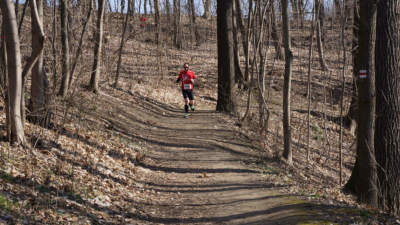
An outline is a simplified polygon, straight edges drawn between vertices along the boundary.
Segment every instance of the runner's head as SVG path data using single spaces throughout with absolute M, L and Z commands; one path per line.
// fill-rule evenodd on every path
M 187 71 L 189 68 L 189 64 L 187 63 L 186 62 L 183 66 L 183 68 Z

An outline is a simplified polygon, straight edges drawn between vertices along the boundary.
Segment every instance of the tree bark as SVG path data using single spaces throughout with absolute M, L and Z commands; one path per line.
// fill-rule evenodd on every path
M 147 12 L 148 2 L 150 0 L 144 0 L 144 4 L 143 2 L 144 6 L 144 16 L 146 17 L 148 13 L 147 14 L 148 10 Z
M 203 18 L 208 19 L 206 20 L 210 19 L 211 15 L 211 0 L 205 0 L 203 1 L 204 3 L 204 11 Z
M 157 45 L 160 44 L 161 27 L 160 14 L 160 1 L 158 0 L 154 0 L 154 9 L 155 13 L 154 16 L 156 28 L 156 41 Z
M 273 37 L 275 50 L 276 55 L 276 59 L 283 60 L 284 56 L 284 55 L 281 44 L 281 40 L 280 36 L 278 32 L 276 17 L 275 7 L 274 6 L 274 2 L 272 2 L 271 7 L 271 20 L 272 26 L 271 35 L 272 39 Z
M 284 82 L 283 97 L 284 95 L 283 102 L 283 119 L 284 141 L 284 148 L 283 157 L 287 160 L 288 164 L 292 164 L 292 160 L 291 137 L 291 110 L 290 103 L 291 95 L 290 97 L 291 89 L 291 79 L 293 55 L 291 48 L 290 25 L 288 5 L 288 0 L 283 0 L 281 4 L 282 8 L 283 33 L 284 40 L 285 56 L 285 69 Z
M 37 54 L 37 60 L 32 70 L 31 93 L 31 99 L 29 107 L 31 112 L 30 118 L 33 123 L 37 123 L 44 127 L 48 126 L 50 122 L 50 114 L 47 108 L 47 106 L 49 95 L 49 84 L 46 73 L 44 69 L 43 62 L 43 52 L 42 52 L 44 45 L 43 20 L 43 0 L 30 0 L 30 4 L 32 19 L 31 18 L 32 26 L 32 52 L 41 52 Z M 35 1 L 36 3 L 38 18 L 35 18 Z
M 361 202 L 369 204 L 373 206 L 377 206 L 376 166 L 374 146 L 375 111 L 375 68 L 374 63 L 375 49 L 376 7 L 375 0 L 364 0 L 360 2 L 360 17 L 361 21 L 358 36 L 358 44 L 359 50 L 357 51 L 355 68 L 360 75 L 357 79 L 358 95 L 358 109 L 357 148 L 357 156 L 355 165 L 353 169 L 352 174 L 345 188 L 355 194 Z
M 249 74 L 248 67 L 248 60 L 249 56 L 248 51 L 248 44 L 247 35 L 246 29 L 243 22 L 243 17 L 242 12 L 241 1 L 239 0 L 235 0 L 235 3 L 236 13 L 234 16 L 236 17 L 236 21 L 238 28 L 239 31 L 241 35 L 242 41 L 243 50 L 246 64 L 245 69 L 244 76 L 242 72 L 242 75 L 243 81 L 248 81 Z M 248 19 L 251 20 L 251 16 L 249 15 Z M 238 49 L 237 51 L 239 51 L 239 46 Z
M 101 59 L 102 55 L 103 35 L 103 23 L 105 4 L 106 0 L 98 0 L 98 11 L 95 38 L 94 59 L 94 60 L 90 82 L 89 89 L 95 93 L 99 92 L 98 91 L 98 80 L 100 75 L 101 69 Z
M 168 23 L 171 23 L 171 9 L 170 2 L 171 1 L 167 0 L 165 2 L 165 7 L 167 18 Z
M 200 46 L 200 37 L 197 26 L 196 21 L 195 5 L 194 0 L 190 0 L 188 1 L 190 4 L 190 15 L 192 26 L 193 31 L 192 35 L 194 35 L 196 43 L 196 45 Z
M 174 43 L 177 48 L 180 49 L 182 48 L 181 28 L 181 7 L 180 0 L 174 0 L 173 5 L 174 3 Z
M 14 3 L 10 0 L 2 0 L 0 3 L 1 10 L 5 21 L 5 37 L 6 41 L 7 55 L 8 84 L 8 88 L 9 99 L 8 99 L 10 115 L 10 128 L 11 126 L 10 140 L 12 144 L 16 144 L 25 145 L 26 143 L 22 121 L 21 110 L 21 100 L 23 96 L 21 96 L 22 84 L 22 68 L 21 61 L 20 44 L 18 34 L 18 29 L 15 14 Z
M 121 39 L 120 44 L 118 61 L 117 66 L 116 75 L 114 84 L 114 88 L 117 88 L 118 86 L 119 77 L 120 73 L 120 69 L 122 61 L 122 51 L 124 47 L 125 39 L 129 17 L 130 15 L 127 13 L 125 16 L 124 26 L 123 27 L 123 31 L 121 35 Z M 129 2 L 132 0 L 128 0 L 128 6 L 128 10 L 130 10 L 130 4 Z
M 70 77 L 68 85 L 68 89 L 70 88 L 73 80 L 76 67 L 81 55 L 83 42 L 84 41 L 84 37 L 87 30 L 87 26 L 90 20 L 91 20 L 91 16 L 93 9 L 93 5 L 91 0 L 90 0 L 87 14 L 86 19 L 84 22 L 82 29 L 78 46 L 74 59 L 71 70 L 70 75 Z M 129 10 L 129 5 L 128 8 Z
M 64 97 L 66 96 L 68 90 L 68 86 L 70 77 L 70 51 L 69 42 L 68 21 L 68 17 L 67 0 L 61 0 L 60 3 L 61 24 L 61 28 L 62 50 L 62 79 L 60 89 L 58 94 Z
M 399 0 L 393 0 L 391 1 L 378 1 L 377 5 L 376 44 L 376 117 L 375 146 L 376 160 L 379 166 L 377 167 L 378 175 L 378 203 L 381 208 L 398 215 L 400 214 L 400 122 L 400 115 L 399 111 L 400 105 L 400 81 L 399 77 L 400 71 L 400 64 L 398 63 L 400 59 L 400 25 L 398 21 L 400 21 L 400 4 Z
M 217 35 L 218 57 L 218 88 L 217 111 L 224 112 L 232 113 L 236 112 L 234 94 L 234 76 L 235 72 L 234 63 L 233 41 L 232 26 L 232 14 L 233 0 L 217 0 Z
M 235 6 L 235 4 L 233 4 L 232 7 L 232 30 L 233 34 L 234 50 L 234 54 L 235 74 L 235 83 L 237 83 L 240 89 L 243 83 L 243 75 L 240 66 L 240 60 L 239 47 L 238 32 L 236 23 L 235 18 L 237 18 L 236 11 L 237 13 L 237 10 Z
M 348 112 L 346 116 L 345 117 L 345 126 L 350 129 L 350 134 L 355 134 L 355 132 L 357 124 L 357 94 L 356 79 L 358 75 L 360 68 L 358 65 L 357 61 L 357 57 L 359 49 L 358 42 L 358 36 L 360 19 L 359 14 L 359 0 L 356 0 L 354 5 L 353 8 L 353 30 L 352 47 L 353 75 L 353 80 L 351 100 Z
M 323 0 L 315 0 L 316 6 L 317 21 L 316 25 L 317 41 L 317 45 L 319 57 L 319 60 L 321 68 L 326 71 L 328 70 L 328 68 L 325 61 L 324 54 L 324 49 L 322 39 L 322 30 L 321 21 L 323 21 L 320 16 L 322 12 L 320 11 L 323 10 L 322 4 Z

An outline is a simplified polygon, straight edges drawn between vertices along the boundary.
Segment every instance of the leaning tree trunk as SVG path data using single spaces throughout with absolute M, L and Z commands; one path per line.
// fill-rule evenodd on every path
M 316 6 L 317 22 L 316 26 L 317 30 L 317 45 L 319 56 L 319 60 L 321 68 L 326 71 L 328 70 L 328 66 L 326 64 L 324 56 L 324 51 L 322 39 L 322 29 L 323 29 L 321 21 L 323 21 L 323 19 L 321 19 L 321 14 L 323 14 L 322 9 L 323 11 L 322 3 L 323 5 L 323 0 L 315 0 Z
M 20 44 L 18 34 L 18 29 L 15 14 L 14 4 L 12 0 L 2 0 L 0 3 L 1 10 L 3 15 L 3 19 L 5 22 L 5 34 L 6 40 L 7 56 L 8 84 L 8 88 L 9 100 L 8 98 L 10 117 L 10 125 L 11 129 L 10 138 L 11 143 L 25 145 L 26 142 L 24 132 L 22 121 L 21 110 L 21 100 L 23 96 L 21 96 L 22 84 L 22 68 L 21 61 Z
M 60 88 L 59 93 L 59 95 L 64 96 L 66 96 L 68 90 L 68 86 L 70 77 L 70 53 L 69 42 L 68 21 L 68 17 L 67 0 L 61 0 L 60 3 L 61 26 L 62 51 L 62 79 Z
M 125 18 L 122 35 L 121 34 L 121 39 L 120 44 L 119 53 L 117 65 L 116 75 L 114 84 L 114 88 L 117 88 L 118 86 L 120 71 L 120 69 L 122 61 L 122 51 L 124 47 L 125 42 L 125 38 L 127 30 L 127 27 L 129 19 L 130 14 L 128 13 L 126 13 Z M 128 11 L 130 10 L 130 4 L 129 2 L 132 0 L 128 0 Z
M 70 77 L 68 85 L 68 90 L 71 86 L 74 78 L 74 74 L 76 69 L 77 64 L 79 61 L 82 51 L 82 46 L 84 42 L 84 38 L 85 34 L 87 31 L 87 26 L 89 22 L 90 20 L 91 22 L 91 16 L 93 9 L 93 2 L 90 0 L 88 4 L 89 4 L 88 9 L 87 15 L 85 20 L 83 23 L 83 25 L 80 37 L 79 42 L 72 66 L 70 74 Z M 128 8 L 129 10 L 129 5 Z
M 232 14 L 233 0 L 217 0 L 217 24 L 218 68 L 218 88 L 217 111 L 233 113 L 237 109 L 235 108 L 234 91 L 234 76 L 235 72 L 234 61 L 233 36 L 232 31 Z
M 103 34 L 103 23 L 105 4 L 106 0 L 98 0 L 98 10 L 97 27 L 95 35 L 94 61 L 89 87 L 89 89 L 95 93 L 99 92 L 98 91 L 98 80 L 100 75 L 101 69 L 101 65 L 100 67 L 102 54 Z
M 248 43 L 246 29 L 243 22 L 243 17 L 242 12 L 241 1 L 239 0 L 235 0 L 235 9 L 236 14 L 234 15 L 236 18 L 236 23 L 239 31 L 241 35 L 242 41 L 243 50 L 246 64 L 245 67 L 245 74 L 244 76 L 242 72 L 243 83 L 244 81 L 248 81 L 249 74 L 248 67 L 249 64 L 247 63 L 249 58 L 248 50 L 248 46 L 249 42 Z M 251 20 L 251 16 L 249 12 L 248 20 L 250 21 Z M 251 1 L 249 1 L 249 4 L 251 4 Z M 239 46 L 238 49 L 237 51 L 239 51 Z
M 34 16 L 32 16 L 31 23 L 32 21 L 32 46 L 33 52 L 39 51 L 41 52 L 38 56 L 36 63 L 32 69 L 31 94 L 31 99 L 29 107 L 31 112 L 30 118 L 32 122 L 37 123 L 44 127 L 48 126 L 50 122 L 50 114 L 47 109 L 47 105 L 49 97 L 49 84 L 46 73 L 43 66 L 43 55 L 42 50 L 44 46 L 43 33 L 43 0 L 36 0 L 37 6 L 38 21 L 35 20 Z M 34 10 L 35 10 L 34 0 L 31 0 L 30 2 L 31 12 L 31 16 L 35 14 Z
M 365 22 L 360 23 L 358 38 L 358 49 L 354 67 L 357 71 L 359 75 L 357 78 L 358 96 L 358 107 L 357 148 L 357 158 L 350 178 L 345 188 L 356 194 L 360 202 L 369 204 L 373 206 L 377 206 L 376 167 L 374 144 L 375 112 L 375 69 L 374 65 L 375 49 L 375 34 L 376 7 L 375 0 L 364 0 L 360 2 L 360 19 Z
M 375 145 L 378 176 L 378 203 L 381 208 L 390 211 L 395 214 L 400 215 L 400 112 L 400 64 L 398 63 L 400 59 L 400 25 L 398 21 L 400 21 L 400 0 L 392 0 L 390 1 L 378 1 L 377 6 L 377 26 L 376 49 L 376 117 L 375 140 Z
M 291 86 L 291 79 L 293 54 L 291 50 L 290 23 L 289 16 L 288 4 L 288 0 L 283 0 L 281 4 L 282 8 L 283 33 L 285 53 L 285 71 L 284 80 L 283 97 L 284 95 L 283 102 L 283 119 L 284 141 L 284 149 L 283 156 L 289 164 L 292 164 L 292 160 L 291 137 L 291 111 L 290 102 L 291 96 L 290 98 Z

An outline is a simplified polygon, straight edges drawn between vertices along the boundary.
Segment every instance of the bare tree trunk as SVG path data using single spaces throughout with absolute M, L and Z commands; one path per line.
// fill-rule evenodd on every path
M 170 24 L 171 22 L 171 9 L 170 2 L 171 1 L 167 0 L 165 2 L 165 7 L 167 18 L 167 20 Z
M 271 16 L 272 30 L 271 35 L 274 40 L 274 44 L 276 55 L 276 59 L 283 60 L 284 56 L 284 52 L 283 52 L 281 44 L 281 40 L 280 36 L 278 32 L 276 17 L 276 14 L 274 4 L 274 0 L 271 4 Z
M 57 33 L 57 22 L 56 5 L 56 1 L 58 0 L 53 0 L 52 25 L 52 53 L 53 59 L 52 57 L 53 80 L 53 92 L 55 93 L 57 85 L 57 51 L 56 47 Z
M 131 0 L 130 13 L 131 17 L 133 17 L 135 13 L 136 5 L 136 0 Z
M 359 49 L 358 44 L 358 36 L 360 20 L 359 13 L 359 0 L 356 0 L 354 5 L 353 8 L 353 31 L 352 48 L 353 74 L 353 78 L 352 91 L 351 100 L 348 112 L 346 116 L 345 117 L 345 126 L 350 129 L 351 134 L 355 135 L 356 128 L 357 124 L 357 94 L 356 79 L 358 75 L 358 71 L 360 70 L 358 63 L 357 57 Z
M 206 20 L 210 19 L 211 15 L 211 0 L 205 0 L 203 1 L 204 3 L 204 11 L 203 18 L 208 19 Z
M 234 92 L 234 73 L 235 69 L 234 64 L 233 39 L 232 28 L 232 10 L 233 0 L 217 0 L 217 30 L 218 52 L 218 90 L 217 111 L 224 112 L 232 113 L 236 112 L 236 104 Z
M 144 0 L 144 4 L 143 2 L 144 8 L 144 16 L 146 17 L 148 13 L 147 14 L 148 1 L 152 1 L 150 0 Z
M 33 52 L 39 52 L 37 60 L 32 70 L 31 97 L 30 106 L 29 106 L 31 113 L 30 118 L 32 122 L 37 123 L 44 127 L 48 126 L 50 122 L 50 114 L 47 108 L 46 110 L 49 96 L 49 84 L 46 73 L 44 69 L 43 62 L 43 55 L 42 50 L 44 46 L 43 19 L 43 0 L 30 0 L 30 4 L 32 19 L 31 18 L 32 25 L 32 46 Z M 35 15 L 35 1 L 37 3 L 36 8 L 37 6 L 38 22 L 33 15 Z
M 181 7 L 180 0 L 174 0 L 173 4 L 174 4 L 174 43 L 177 48 L 180 49 L 182 48 L 182 44 L 181 27 Z
M 319 60 L 321 68 L 326 71 L 328 70 L 324 57 L 324 53 L 322 39 L 322 29 L 320 21 L 321 21 L 320 17 L 323 1 L 324 0 L 315 0 L 316 7 L 316 11 L 315 12 L 317 15 L 317 22 L 316 26 L 317 30 L 317 45 L 319 56 Z
M 125 13 L 124 12 L 125 6 L 125 0 L 120 0 L 120 3 L 121 7 L 120 5 L 121 10 L 121 14 Z
M 243 77 L 242 72 L 240 66 L 240 61 L 239 46 L 238 33 L 236 23 L 235 17 L 236 19 L 237 17 L 236 13 L 237 11 L 235 4 L 233 4 L 232 9 L 232 22 L 233 42 L 234 55 L 235 73 L 235 82 L 238 84 L 239 88 L 242 86 L 244 78 L 243 80 Z
M 400 21 L 400 4 L 399 0 L 392 0 L 390 1 L 377 1 L 377 11 L 376 34 L 376 52 L 375 58 L 376 66 L 376 100 L 375 145 L 375 153 L 377 165 L 378 183 L 378 204 L 381 209 L 387 210 L 396 215 L 400 215 L 400 131 L 399 127 L 400 115 L 399 111 L 400 105 L 399 97 L 400 95 L 400 81 L 399 77 L 400 71 L 400 64 L 398 63 L 400 56 L 400 25 L 398 21 Z
M 62 50 L 62 79 L 60 89 L 58 95 L 65 97 L 67 93 L 70 76 L 70 51 L 69 42 L 68 21 L 68 17 L 67 0 L 61 0 L 60 3 L 61 24 L 61 28 Z
M 250 71 L 249 72 L 250 60 L 249 54 L 250 52 L 250 48 L 249 48 L 251 32 L 251 24 L 254 22 L 252 10 L 253 12 L 253 0 L 249 0 L 248 5 L 249 12 L 247 24 L 247 29 L 245 37 L 246 37 L 245 50 L 245 56 L 247 56 L 245 60 L 246 60 L 245 64 L 245 73 L 244 77 L 245 81 L 249 81 L 249 77 Z M 251 79 L 249 87 L 250 86 L 252 86 L 251 84 L 252 80 Z M 252 77 L 254 76 L 252 75 L 251 75 Z
M 125 16 L 124 26 L 123 27 L 123 31 L 121 37 L 119 52 L 119 56 L 118 59 L 116 75 L 114 84 L 114 88 L 117 88 L 118 86 L 119 77 L 120 73 L 120 69 L 122 61 L 122 51 L 124 47 L 125 39 L 127 28 L 128 23 L 129 19 L 129 15 L 128 12 Z M 128 0 L 128 10 L 130 10 L 130 6 L 129 2 L 135 0 Z
M 153 5 L 151 4 L 153 4 L 152 0 L 148 0 L 149 6 L 149 14 L 150 16 L 153 12 Z
M 84 39 L 85 34 L 87 30 L 87 26 L 90 20 L 93 9 L 93 6 L 92 1 L 89 1 L 89 5 L 87 14 L 86 19 L 84 22 L 82 29 L 78 46 L 74 59 L 73 63 L 72 64 L 72 68 L 70 73 L 70 77 L 68 85 L 68 89 L 70 88 L 74 77 L 74 73 L 76 68 L 76 66 L 80 58 L 82 50 L 82 47 Z M 128 6 L 128 11 L 129 9 L 129 4 Z
M 191 17 L 190 16 L 191 20 L 193 32 L 192 35 L 194 35 L 196 41 L 196 45 L 200 46 L 200 37 L 197 26 L 196 21 L 195 7 L 194 0 L 189 0 L 190 11 Z
M 310 128 L 311 118 L 310 113 L 311 115 L 311 94 L 312 96 L 311 89 L 311 69 L 313 54 L 313 52 L 312 47 L 313 49 L 314 32 L 315 22 L 317 13 L 314 13 L 312 19 L 310 35 L 310 42 L 308 56 L 309 56 L 308 69 L 308 74 L 307 79 L 308 77 L 307 84 L 307 98 L 308 102 L 307 107 L 307 152 L 306 157 L 308 162 L 310 159 L 310 139 L 311 133 Z M 314 10 L 317 10 L 318 5 L 315 1 L 314 4 Z
M 6 40 L 5 38 L 1 38 L 1 56 L 0 60 L 1 66 L 1 78 L 2 96 L 4 101 L 6 118 L 6 134 L 9 142 L 11 141 L 10 136 L 11 138 L 11 128 L 10 113 L 9 100 L 8 87 L 8 83 L 7 54 Z M 3 17 L 2 22 L 1 37 L 5 37 L 6 23 L 6 21 Z
M 234 5 L 236 9 L 236 14 L 234 15 L 236 18 L 236 22 L 242 38 L 242 42 L 243 50 L 245 58 L 246 64 L 245 69 L 245 73 L 244 77 L 242 72 L 242 82 L 247 81 L 248 81 L 249 72 L 248 69 L 248 60 L 249 56 L 248 51 L 248 45 L 249 41 L 247 40 L 247 36 L 246 29 L 243 23 L 242 9 L 241 5 L 240 0 L 235 0 L 235 5 Z M 251 18 L 250 12 L 249 15 L 248 19 L 250 20 Z M 239 51 L 239 47 L 237 45 L 237 51 Z
M 90 82 L 89 89 L 96 93 L 98 92 L 98 80 L 100 75 L 101 69 L 102 48 L 103 42 L 103 20 L 104 16 L 105 2 L 107 0 L 98 0 L 98 7 L 97 24 L 96 33 L 94 53 L 94 60 L 92 72 Z
M 30 0 L 26 0 L 23 8 L 23 11 L 20 21 L 18 28 L 18 33 L 22 32 L 21 31 L 22 24 L 25 16 L 27 5 L 28 5 Z
M 360 2 L 360 17 L 364 22 L 360 24 L 358 36 L 358 43 L 359 49 L 356 54 L 354 68 L 360 76 L 357 79 L 359 108 L 358 113 L 357 144 L 357 155 L 355 165 L 350 178 L 345 187 L 356 195 L 359 201 L 369 204 L 374 207 L 377 206 L 377 176 L 374 144 L 375 112 L 375 67 L 374 59 L 375 55 L 376 15 L 376 3 L 372 0 L 364 0 Z
M 283 94 L 284 98 L 283 99 L 283 119 L 284 141 L 284 148 L 283 157 L 287 160 L 288 164 L 292 164 L 292 160 L 291 137 L 291 110 L 290 103 L 291 83 L 293 54 L 291 49 L 290 25 L 288 4 L 288 0 L 282 0 L 281 6 L 282 6 L 283 35 L 284 39 L 285 55 L 285 70 Z
M 12 0 L 4 0 L 0 1 L 0 5 L 3 16 L 3 20 L 5 20 L 5 34 L 6 38 L 7 58 L 8 66 L 7 64 L 8 76 L 8 87 L 9 99 L 8 99 L 10 114 L 10 120 L 11 130 L 10 139 L 11 143 L 25 145 L 26 143 L 22 121 L 21 108 L 21 100 L 24 96 L 21 96 L 22 90 L 22 68 L 21 61 L 20 44 L 18 34 L 18 29 L 15 14 L 14 4 Z
M 155 12 L 154 15 L 156 30 L 156 42 L 158 46 L 160 43 L 161 24 L 160 17 L 160 4 L 159 0 L 154 0 L 154 8 Z

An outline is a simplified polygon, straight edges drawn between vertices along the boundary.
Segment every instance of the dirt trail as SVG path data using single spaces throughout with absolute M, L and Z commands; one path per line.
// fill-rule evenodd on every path
M 259 153 L 248 138 L 228 122 L 225 115 L 211 111 L 196 110 L 189 119 L 184 119 L 182 110 L 138 96 L 133 96 L 129 103 L 123 102 L 117 98 L 110 95 L 104 94 L 104 104 L 116 104 L 112 112 L 107 113 L 113 116 L 107 118 L 113 129 L 129 137 L 147 144 L 150 149 L 144 160 L 138 163 L 141 170 L 147 172 L 147 176 L 136 178 L 135 182 L 156 194 L 160 197 L 151 201 L 137 201 L 137 211 L 126 215 L 131 218 L 136 218 L 139 224 L 311 224 L 334 224 L 346 217 L 332 207 L 302 200 L 298 197 L 286 194 L 282 191 L 287 185 L 283 183 L 277 183 L 271 178 L 279 175 L 266 173 L 249 162 L 256 162 L 259 158 Z

